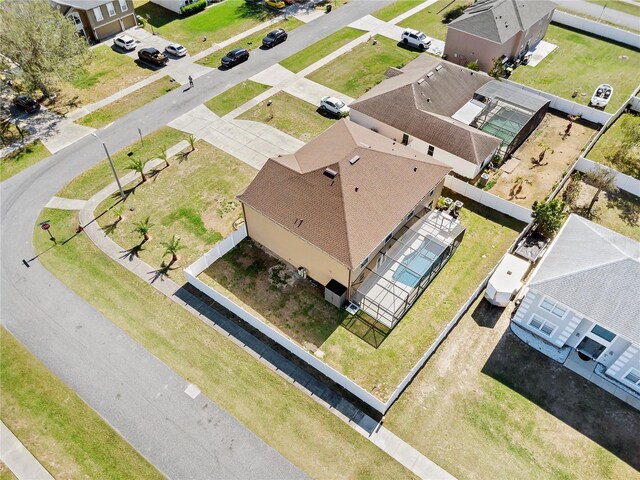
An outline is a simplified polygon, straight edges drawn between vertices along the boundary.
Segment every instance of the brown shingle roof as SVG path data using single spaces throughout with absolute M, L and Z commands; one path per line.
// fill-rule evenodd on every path
M 320 136 L 293 154 L 269 159 L 250 185 L 238 198 L 273 221 L 317 247 L 349 268 L 355 268 L 378 245 L 429 192 L 438 186 L 451 169 L 427 156 L 395 142 L 347 120 L 341 120 Z M 333 180 L 324 174 L 326 167 L 338 173 Z M 359 159 L 351 164 L 356 155 Z
M 476 90 L 494 79 L 481 72 L 475 72 L 460 66 L 426 55 L 422 55 L 402 69 L 404 73 L 389 78 L 372 89 L 350 105 L 351 109 L 360 112 L 479 166 L 502 142 L 493 136 L 455 120 L 450 117 L 472 98 Z

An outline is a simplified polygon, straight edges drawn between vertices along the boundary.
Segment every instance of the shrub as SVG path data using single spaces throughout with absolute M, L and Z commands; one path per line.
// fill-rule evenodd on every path
M 201 11 L 205 9 L 207 4 L 207 0 L 199 0 L 191 4 L 182 6 L 180 9 L 182 15 L 187 16 L 192 15 Z
M 465 67 L 475 71 L 479 71 L 480 67 L 479 66 L 479 62 L 476 60 L 472 60 L 474 61 L 470 61 L 465 64 Z
M 561 227 L 565 217 L 566 216 L 564 211 L 565 203 L 558 199 L 554 199 L 548 203 L 540 202 L 535 201 L 532 206 L 532 216 L 535 220 L 538 232 L 550 238 L 554 236 Z
M 443 19 L 442 22 L 446 24 L 450 23 L 451 22 L 462 15 L 467 7 L 469 6 L 467 5 L 462 5 L 457 7 L 456 7 L 448 11 L 443 15 Z

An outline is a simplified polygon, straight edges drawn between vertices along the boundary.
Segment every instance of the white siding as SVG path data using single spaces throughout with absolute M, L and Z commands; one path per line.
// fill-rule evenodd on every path
M 610 376 L 618 381 L 640 393 L 640 386 L 634 385 L 623 379 L 632 368 L 640 372 L 640 346 L 632 344 L 629 344 L 627 348 L 621 351 L 620 353 L 605 373 Z
M 154 3 L 174 12 L 179 14 L 181 13 L 180 8 L 186 4 L 185 0 L 150 0 Z

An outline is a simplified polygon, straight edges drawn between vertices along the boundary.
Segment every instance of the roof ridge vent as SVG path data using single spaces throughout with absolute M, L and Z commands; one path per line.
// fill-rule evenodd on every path
M 432 77 L 434 74 L 434 72 L 433 71 L 429 71 L 431 72 L 427 73 L 426 77 L 427 75 L 427 79 L 428 78 Z
M 337 176 L 338 172 L 332 169 L 327 167 L 324 171 L 323 174 L 329 178 L 333 180 Z
M 424 78 L 420 78 L 417 82 L 418 85 L 422 84 L 425 80 Z
M 354 165 L 360 158 L 360 156 L 358 155 L 356 155 L 348 161 L 352 165 Z
M 435 69 L 436 72 L 440 71 L 443 67 L 442 65 L 438 65 Z

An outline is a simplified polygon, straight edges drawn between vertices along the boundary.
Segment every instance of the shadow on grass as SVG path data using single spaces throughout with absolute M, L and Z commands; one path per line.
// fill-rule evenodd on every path
M 635 409 L 604 390 L 541 353 L 525 344 L 507 329 L 482 369 L 483 373 L 493 378 L 523 396 L 566 424 L 573 428 L 636 469 L 640 469 L 640 434 L 640 416 Z
M 174 21 L 189 17 L 184 17 L 150 1 L 142 5 L 135 8 L 135 12 L 143 18 L 145 22 L 156 28 L 158 28 Z
M 150 281 L 151 285 L 159 279 L 161 280 L 166 277 L 168 278 L 170 277 L 169 273 L 172 271 L 177 270 L 179 267 L 171 262 L 167 264 L 163 261 L 160 268 L 147 273 L 151 275 Z
M 126 250 L 119 251 L 122 255 L 118 258 L 123 259 L 128 259 L 130 262 L 139 257 L 140 252 L 144 250 L 143 245 L 144 247 L 144 241 Z
M 492 329 L 494 328 L 498 320 L 504 311 L 504 308 L 494 306 L 485 299 L 483 299 L 478 305 L 471 315 L 478 326 Z
M 355 315 L 353 315 L 346 318 L 341 325 L 344 328 L 367 343 L 374 348 L 378 348 L 388 336 L 391 330 L 389 328 L 365 314 L 359 312 Z
M 622 191 L 616 194 L 606 192 L 607 204 L 607 208 L 618 210 L 620 219 L 629 226 L 637 226 L 640 222 L 640 198 L 634 196 Z

